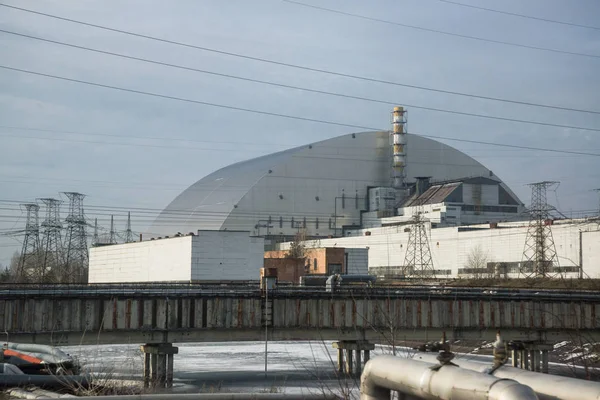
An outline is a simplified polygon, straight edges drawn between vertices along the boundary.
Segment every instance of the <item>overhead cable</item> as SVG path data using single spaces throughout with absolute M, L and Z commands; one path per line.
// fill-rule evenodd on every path
M 232 106 L 202 101 L 167 95 L 109 85 L 65 77 L 33 71 L 1 65 L 0 68 L 40 76 L 66 81 L 92 86 L 105 88 L 124 92 L 128 92 L 179 101 L 226 109 L 290 119 L 299 120 L 337 126 L 348 127 L 378 131 L 386 131 L 388 130 L 378 128 L 310 118 L 278 113 Z M 512 145 L 503 143 L 497 143 L 471 140 L 414 133 L 414 134 L 429 138 L 481 144 L 493 146 L 516 148 L 568 154 L 576 154 L 590 156 L 600 157 L 600 153 L 593 153 L 544 148 L 529 146 Z
M 391 81 L 370 77 L 356 75 L 335 71 L 295 64 L 258 57 L 227 51 L 162 38 L 158 37 L 110 27 L 91 23 L 24 8 L 0 3 L 0 6 L 64 21 L 131 36 L 168 44 L 234 57 L 265 63 L 281 66 L 348 78 L 403 87 L 446 94 L 480 99 L 522 105 L 567 111 L 595 114 L 600 114 L 599 110 L 589 110 L 570 107 L 530 102 L 511 99 L 473 94 L 455 91 L 440 89 L 405 83 Z
M 137 61 L 200 73 L 227 78 L 296 90 L 363 101 L 389 105 L 396 105 L 400 103 L 399 101 L 394 101 L 382 100 L 328 91 L 312 89 L 304 87 L 291 85 L 221 73 L 185 66 L 132 56 L 120 53 L 111 52 L 54 40 L 39 37 L 1 29 L 0 32 L 63 46 Z M 600 129 L 569 125 L 564 125 L 553 123 L 519 119 L 480 114 L 437 108 L 422 106 L 400 102 L 405 106 L 418 109 L 451 114 L 497 120 L 558 128 L 573 129 L 588 131 L 595 131 L 600 132 Z

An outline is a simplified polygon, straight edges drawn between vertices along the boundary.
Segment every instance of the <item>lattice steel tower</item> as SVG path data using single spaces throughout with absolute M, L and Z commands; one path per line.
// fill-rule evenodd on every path
M 62 193 L 69 199 L 69 211 L 65 221 L 67 224 L 67 228 L 65 240 L 66 250 L 64 269 L 64 273 L 60 280 L 63 282 L 82 282 L 85 278 L 89 260 L 86 229 L 87 225 L 85 218 L 83 206 L 83 200 L 86 195 L 76 192 L 66 192 Z
M 132 229 L 131 228 L 131 217 L 130 212 L 128 212 L 127 225 L 125 233 L 125 243 L 130 243 L 134 242 L 133 233 Z
M 53 198 L 44 198 L 39 200 L 46 205 L 46 219 L 41 223 L 42 231 L 42 242 L 43 260 L 42 265 L 44 276 L 51 274 L 52 280 L 56 281 L 59 277 L 61 268 L 63 265 L 63 259 L 61 240 L 61 235 L 62 225 L 60 219 L 60 208 L 61 201 Z
M 110 228 L 109 235 L 109 243 L 107 244 L 115 244 L 117 243 L 116 238 L 116 233 L 114 229 L 114 218 L 112 214 L 111 216 Z
M 424 219 L 422 216 L 423 210 L 422 206 L 417 206 L 416 211 L 411 221 L 409 236 L 405 258 L 403 272 L 404 276 L 431 278 L 435 278 L 435 271 L 432 258 Z
M 553 237 L 551 227 L 552 216 L 549 212 L 555 209 L 547 203 L 547 190 L 558 185 L 560 182 L 552 181 L 545 181 L 530 184 L 529 185 L 532 189 L 530 212 L 530 221 L 527 233 L 520 272 L 527 277 L 546 277 L 555 275 L 554 270 L 559 267 L 559 262 Z
M 43 270 L 40 257 L 39 244 L 39 205 L 31 203 L 22 204 L 27 213 L 25 233 L 17 274 L 17 279 L 21 282 L 39 282 L 43 276 Z
M 94 229 L 92 243 L 92 247 L 93 247 L 97 246 L 99 242 L 98 227 L 98 220 L 99 219 L 95 218 Z

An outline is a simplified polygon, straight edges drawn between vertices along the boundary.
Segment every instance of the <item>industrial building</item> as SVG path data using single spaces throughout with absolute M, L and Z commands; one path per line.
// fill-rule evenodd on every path
M 460 204 L 461 208 L 448 213 L 443 222 L 477 223 L 513 219 L 523 211 L 522 201 L 493 172 L 469 156 L 443 143 L 423 137 L 404 133 L 404 109 L 394 110 L 394 133 L 383 131 L 353 133 L 238 163 L 221 169 L 199 180 L 174 199 L 157 218 L 148 231 L 161 235 L 205 229 L 216 230 L 246 230 L 257 236 L 264 236 L 267 243 L 288 240 L 302 229 L 309 238 L 324 238 L 343 235 L 345 231 L 362 227 L 379 218 L 397 215 L 397 209 L 416 193 L 418 177 L 427 177 L 427 185 L 434 187 L 445 185 L 443 190 L 424 203 L 433 206 L 444 201 Z M 172 215 L 185 216 L 185 222 L 175 219 Z M 457 190 L 448 190 L 448 184 Z
M 215 231 L 198 231 L 197 234 L 180 235 L 139 242 L 95 247 L 91 248 L 89 266 L 89 283 L 148 282 L 196 282 L 226 280 L 257 280 L 263 263 L 264 239 L 250 236 L 249 232 Z
M 515 278 L 529 276 L 532 272 L 529 265 L 523 261 L 523 256 L 527 234 L 529 229 L 529 220 L 520 222 L 494 223 L 457 227 L 431 228 L 432 222 L 426 222 L 428 242 L 436 278 Z M 600 279 L 600 231 L 595 220 L 558 220 L 552 222 L 552 233 L 558 260 L 549 272 L 551 276 L 570 278 L 591 278 Z M 347 232 L 347 237 L 305 242 L 307 246 L 342 246 L 347 250 L 351 247 L 368 249 L 368 272 L 382 278 L 403 278 L 410 233 L 410 225 L 400 224 Z M 289 243 L 282 243 L 278 246 L 283 249 L 289 248 Z
M 155 220 L 149 231 L 165 235 L 202 229 L 226 231 L 244 230 L 265 238 L 265 250 L 288 250 L 290 242 L 300 231 L 312 247 L 339 247 L 347 249 L 368 249 L 369 272 L 381 276 L 469 277 L 487 275 L 513 277 L 523 275 L 598 277 L 599 240 L 597 223 L 588 221 L 554 221 L 540 203 L 535 207 L 536 231 L 532 233 L 529 221 L 533 215 L 509 187 L 492 171 L 468 155 L 440 142 L 406 132 L 406 111 L 401 107 L 394 107 L 391 118 L 392 130 L 352 133 L 231 165 L 204 177 L 177 196 Z M 367 268 L 364 262 L 355 269 L 361 273 Z M 546 190 L 545 182 L 538 188 Z

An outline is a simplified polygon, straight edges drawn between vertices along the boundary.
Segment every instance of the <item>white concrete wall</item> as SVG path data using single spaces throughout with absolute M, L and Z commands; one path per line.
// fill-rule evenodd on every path
M 148 241 L 135 243 L 96 247 L 90 250 L 89 283 L 168 282 L 188 282 L 192 280 L 258 280 L 264 257 L 264 239 L 249 236 L 249 232 L 209 231 L 199 231 L 198 235 Z
M 458 276 L 458 269 L 468 267 L 467 262 L 470 253 L 479 248 L 487 257 L 489 262 L 523 262 L 523 253 L 527 232 L 527 222 L 499 224 L 500 229 L 491 229 L 485 225 L 480 226 L 481 230 L 460 232 L 456 227 L 428 229 L 428 237 L 435 270 L 451 270 L 454 277 Z M 354 231 L 354 236 L 342 238 L 322 239 L 314 244 L 321 247 L 368 248 L 369 267 L 386 266 L 403 266 L 409 234 L 403 231 L 407 226 L 393 226 L 369 229 L 371 236 L 364 236 L 365 230 Z M 551 227 L 561 267 L 579 265 L 579 230 L 588 231 L 597 229 L 596 224 L 568 223 L 557 223 Z M 596 232 L 584 232 L 583 258 L 584 273 L 594 277 L 600 275 L 600 234 Z
M 585 274 L 591 278 L 600 278 L 600 231 L 593 232 L 583 232 L 582 237 L 583 261 Z
M 191 258 L 192 262 L 191 275 L 191 280 L 258 280 L 260 275 L 260 269 L 263 265 L 264 249 L 264 239 L 249 236 L 249 232 L 215 231 L 198 231 L 198 235 L 193 237 Z
M 191 249 L 192 237 L 187 236 L 182 237 L 124 244 L 96 247 L 90 249 L 89 274 L 89 283 L 153 282 L 164 281 L 189 281 L 191 277 Z

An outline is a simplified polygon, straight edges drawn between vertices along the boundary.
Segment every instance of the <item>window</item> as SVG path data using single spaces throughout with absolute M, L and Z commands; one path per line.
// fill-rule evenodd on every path
M 317 271 L 318 266 L 317 264 L 317 260 L 318 259 L 314 258 L 313 263 L 313 270 L 316 271 Z

